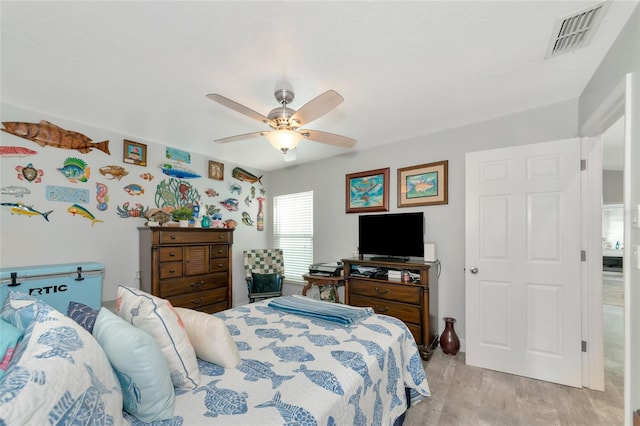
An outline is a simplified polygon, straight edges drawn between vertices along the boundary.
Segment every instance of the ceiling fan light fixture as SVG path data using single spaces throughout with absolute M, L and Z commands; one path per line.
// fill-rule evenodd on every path
M 269 141 L 271 145 L 285 153 L 289 150 L 295 148 L 304 137 L 299 133 L 291 130 L 283 129 L 278 130 L 274 130 L 270 132 L 266 135 L 267 140 Z

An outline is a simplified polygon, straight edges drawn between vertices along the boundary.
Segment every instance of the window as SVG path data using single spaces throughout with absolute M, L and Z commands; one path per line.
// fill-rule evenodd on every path
M 313 191 L 275 196 L 273 200 L 273 224 L 274 246 L 283 250 L 285 267 L 286 281 L 303 282 L 302 275 L 307 274 L 310 266 L 313 262 Z

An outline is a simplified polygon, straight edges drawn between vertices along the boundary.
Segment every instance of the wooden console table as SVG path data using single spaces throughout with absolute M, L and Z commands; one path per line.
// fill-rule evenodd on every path
M 302 290 L 302 295 L 305 296 L 308 290 L 311 289 L 312 285 L 323 286 L 330 285 L 333 287 L 336 299 L 335 302 L 340 303 L 338 290 L 337 287 L 339 285 L 344 285 L 344 277 L 340 276 L 327 276 L 311 274 L 307 274 L 302 276 L 307 283 Z

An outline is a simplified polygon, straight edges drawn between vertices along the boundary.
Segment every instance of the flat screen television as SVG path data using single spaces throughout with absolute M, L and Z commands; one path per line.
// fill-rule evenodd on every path
M 408 213 L 367 215 L 359 215 L 359 229 L 358 248 L 360 255 L 376 256 L 375 259 L 404 260 L 408 260 L 409 257 L 424 257 L 424 242 L 423 238 L 424 228 L 424 217 L 423 212 Z

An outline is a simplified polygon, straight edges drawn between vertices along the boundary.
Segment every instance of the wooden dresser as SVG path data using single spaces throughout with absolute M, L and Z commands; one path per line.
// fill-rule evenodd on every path
M 233 241 L 233 229 L 215 229 L 168 227 L 139 227 L 140 251 L 140 286 L 142 290 L 170 301 L 173 306 L 189 308 L 209 313 L 225 310 L 232 306 L 232 262 L 231 249 Z
M 430 352 L 429 348 L 437 346 L 438 334 L 437 328 L 439 323 L 437 309 L 437 264 L 426 262 L 402 262 L 380 261 L 361 259 L 342 259 L 344 267 L 345 289 L 345 303 L 353 306 L 372 307 L 376 313 L 392 316 L 402 320 L 410 330 L 416 342 L 423 351 Z M 368 271 L 383 268 L 390 271 L 409 271 L 414 278 L 409 282 L 402 282 L 401 278 L 395 279 L 382 276 L 371 276 L 360 271 Z

